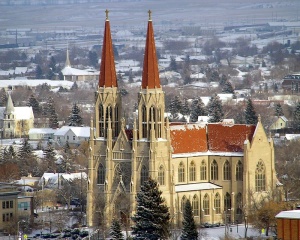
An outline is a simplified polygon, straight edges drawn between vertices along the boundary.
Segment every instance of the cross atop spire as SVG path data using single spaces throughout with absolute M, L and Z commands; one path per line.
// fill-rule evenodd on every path
M 105 10 L 106 16 L 106 20 L 108 21 L 109 20 L 108 17 L 109 10 L 107 9 Z
M 106 13 L 106 17 L 103 42 L 102 48 L 102 52 L 100 70 L 99 83 L 99 87 L 117 87 L 117 80 L 115 66 L 113 48 L 111 36 L 110 26 L 110 22 L 108 19 L 108 9 L 104 12 Z
M 159 75 L 157 58 L 156 53 L 156 49 L 155 44 L 153 27 L 152 23 L 151 14 L 152 12 L 149 10 L 148 12 L 149 16 L 147 33 L 145 49 L 144 60 L 143 68 L 142 83 L 142 88 L 144 89 L 148 88 L 149 89 L 160 88 L 160 82 Z
M 152 19 L 151 17 L 152 11 L 151 10 L 148 11 L 149 17 L 149 21 L 153 20 Z

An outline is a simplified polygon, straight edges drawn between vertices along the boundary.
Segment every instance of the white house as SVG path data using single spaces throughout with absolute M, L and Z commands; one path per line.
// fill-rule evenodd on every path
M 56 129 L 48 128 L 31 128 L 29 131 L 28 136 L 29 134 L 29 140 L 44 140 L 53 139 L 54 134 L 57 130 Z
M 68 143 L 73 144 L 79 144 L 83 141 L 88 141 L 90 136 L 90 127 L 77 127 L 67 126 L 63 126 L 63 127 L 57 130 L 56 131 L 54 134 L 54 141 L 62 145 L 64 145 L 68 140 Z

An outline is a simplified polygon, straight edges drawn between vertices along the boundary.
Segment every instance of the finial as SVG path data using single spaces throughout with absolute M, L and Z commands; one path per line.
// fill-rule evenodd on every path
M 108 20 L 108 16 L 109 10 L 107 9 L 105 10 L 106 16 L 106 20 Z
M 150 10 L 148 11 L 149 17 L 149 21 L 153 20 L 151 18 L 152 11 Z
M 258 118 L 258 122 L 261 122 L 261 115 L 259 113 Z

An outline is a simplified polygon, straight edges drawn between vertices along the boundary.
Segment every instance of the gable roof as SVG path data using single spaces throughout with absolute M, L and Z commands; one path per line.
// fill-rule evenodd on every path
M 183 153 L 190 152 L 204 152 L 208 150 L 207 147 L 206 129 L 205 125 L 195 124 L 190 124 L 186 125 L 176 125 L 170 126 L 171 143 L 173 150 L 173 154 Z
M 63 126 L 54 133 L 55 136 L 64 136 L 68 131 L 72 131 L 77 137 L 82 137 L 89 138 L 90 136 L 90 127 L 77 127 L 67 126 Z
M 248 125 L 238 124 L 234 125 L 212 124 L 208 124 L 207 126 L 208 142 L 209 150 L 219 152 L 243 152 L 244 143 L 246 139 L 252 140 L 256 127 L 255 125 Z

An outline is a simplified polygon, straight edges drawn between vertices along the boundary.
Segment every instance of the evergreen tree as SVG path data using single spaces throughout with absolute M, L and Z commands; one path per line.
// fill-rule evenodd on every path
M 224 117 L 223 109 L 221 100 L 220 99 L 216 94 L 215 96 L 211 97 L 207 106 L 208 116 L 209 114 L 209 122 L 214 123 L 222 121 L 222 120 Z
M 41 110 L 39 104 L 39 103 L 34 96 L 35 95 L 31 95 L 28 101 L 27 106 L 31 106 L 35 115 L 36 113 L 37 115 L 40 114 Z
M 192 102 L 190 110 L 190 121 L 193 122 L 197 122 L 198 120 L 198 116 L 206 116 L 207 114 L 207 110 L 206 112 L 205 106 L 201 98 L 197 99 L 194 99 Z
M 281 116 L 284 116 L 283 110 L 281 105 L 282 104 L 279 103 L 275 104 L 275 116 L 279 116 L 277 117 Z
M 11 161 L 9 162 L 14 162 L 14 161 L 17 156 L 17 154 L 13 146 L 14 145 L 10 145 L 7 152 L 7 158 Z
M 44 157 L 47 163 L 48 169 L 49 172 L 53 172 L 56 171 L 56 162 L 55 164 L 56 159 L 56 157 L 55 159 L 56 154 L 53 147 L 51 142 L 49 141 L 47 144 L 47 146 L 45 150 L 44 151 Z
M 35 72 L 36 77 L 35 75 L 36 79 L 42 79 L 43 77 L 43 72 L 39 64 L 38 66 L 37 64 Z
M 268 84 L 266 82 L 264 85 L 264 92 L 267 93 L 268 93 Z
M 229 81 L 226 81 L 224 84 L 222 89 L 222 93 L 229 93 L 234 94 L 234 89 L 232 85 Z
M 228 81 L 227 76 L 224 74 L 222 74 L 219 82 L 219 84 L 223 89 L 224 84 Z
M 174 57 L 171 57 L 170 60 L 170 66 L 169 67 L 171 71 L 177 71 L 178 68 L 177 65 L 176 61 Z
M 74 102 L 72 109 L 71 114 L 68 119 L 69 120 L 69 124 L 67 125 L 72 126 L 81 126 L 83 121 L 82 122 L 82 117 L 80 116 L 80 112 L 81 112 L 77 104 L 75 103 Z
M 258 118 L 256 112 L 252 103 L 251 99 L 248 99 L 247 104 L 245 111 L 245 123 L 248 124 L 257 124 Z
M 273 88 L 273 90 L 276 94 L 278 91 L 278 87 L 277 83 L 274 83 Z
M 190 78 L 191 72 L 191 68 L 190 59 L 189 55 L 187 55 L 184 62 L 183 69 L 183 74 L 184 84 L 190 84 L 191 82 L 191 76 Z
M 35 155 L 34 156 L 32 147 L 28 141 L 28 139 L 24 139 L 22 145 L 19 149 L 18 153 L 17 154 L 18 160 L 18 164 L 22 176 L 26 176 L 30 173 L 32 173 L 32 167 L 37 165 L 37 161 Z M 12 153 L 12 150 L 9 150 L 8 154 Z
M 0 106 L 4 107 L 5 105 L 6 107 L 7 99 L 8 99 L 7 94 L 4 88 L 3 87 L 0 91 Z
M 149 240 L 168 239 L 170 234 L 169 230 L 170 220 L 170 215 L 164 199 L 161 197 L 162 191 L 160 191 L 157 183 L 154 179 L 150 179 L 144 182 L 139 193 L 137 195 L 137 205 L 136 212 L 132 219 L 134 223 L 132 234 L 134 235 L 134 240 Z
M 169 108 L 171 115 L 172 113 L 173 118 L 176 117 L 177 114 L 181 112 L 182 107 L 182 103 L 179 97 L 180 96 L 175 96 L 171 101 Z
M 299 132 L 300 128 L 300 102 L 298 102 L 295 109 L 293 113 L 294 126 L 295 130 L 298 130 Z
M 72 86 L 71 89 L 72 91 L 77 90 L 78 90 L 78 86 L 76 81 L 75 81 Z
M 67 140 L 63 148 L 65 153 L 69 153 L 67 154 L 71 153 L 71 148 L 69 144 L 68 140 Z
M 110 239 L 113 240 L 120 240 L 124 239 L 124 236 L 121 230 L 121 228 L 120 224 L 118 220 L 114 219 L 112 222 L 112 224 L 110 228 Z
M 198 238 L 198 233 L 196 225 L 194 218 L 191 204 L 189 200 L 187 200 L 184 207 L 183 215 L 183 219 L 182 226 L 183 224 L 182 234 L 180 238 L 182 240 L 197 240 Z
M 48 100 L 46 111 L 47 116 L 49 119 L 49 127 L 55 129 L 59 127 L 58 121 L 58 117 L 55 109 L 53 100 L 54 99 L 50 98 Z
M 97 68 L 98 64 L 98 57 L 96 52 L 94 51 L 89 51 L 88 55 L 89 59 L 89 63 L 94 67 Z
M 184 99 L 184 102 L 181 108 L 181 109 L 180 113 L 185 116 L 190 115 L 190 109 L 187 99 Z

